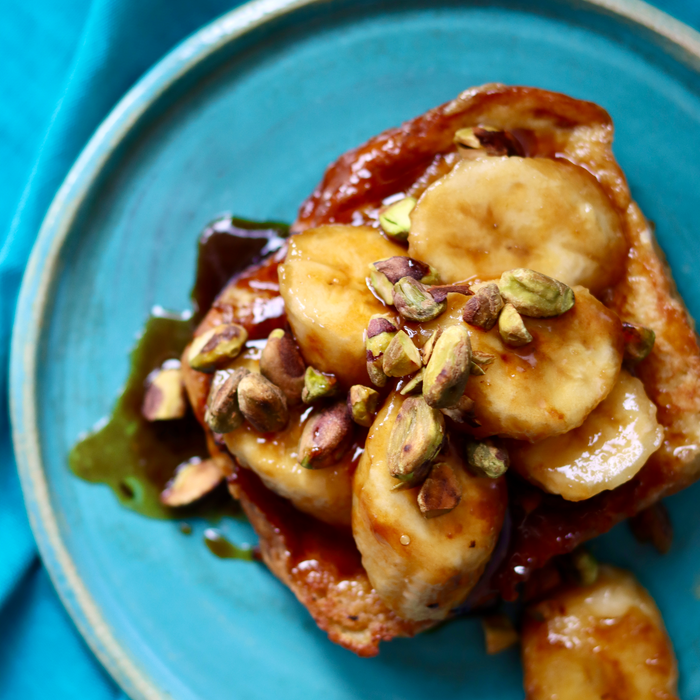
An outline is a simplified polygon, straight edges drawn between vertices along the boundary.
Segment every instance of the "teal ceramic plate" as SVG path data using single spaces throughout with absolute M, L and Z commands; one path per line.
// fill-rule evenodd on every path
M 260 565 L 215 559 L 201 543 L 201 529 L 185 538 L 174 523 L 148 520 L 121 508 L 108 488 L 83 483 L 69 474 L 65 456 L 78 435 L 108 413 L 128 373 L 128 352 L 152 305 L 188 309 L 197 234 L 204 223 L 225 210 L 250 218 L 289 220 L 334 157 L 370 136 L 449 99 L 467 87 L 491 81 L 540 86 L 595 101 L 610 111 L 617 126 L 615 152 L 644 211 L 657 225 L 658 236 L 692 312 L 700 319 L 700 218 L 700 36 L 661 14 L 633 0 L 441 1 L 264 0 L 245 6 L 204 28 L 160 62 L 119 104 L 88 144 L 49 211 L 24 280 L 13 343 L 12 396 L 16 446 L 27 504 L 44 560 L 70 613 L 103 664 L 133 698 L 229 698 L 422 699 L 429 697 L 512 699 L 523 697 L 517 653 L 486 658 L 477 622 L 462 619 L 423 637 L 385 644 L 378 659 L 362 660 L 328 642 L 293 596 Z M 623 525 L 594 545 L 600 557 L 633 569 L 659 602 L 679 656 L 683 700 L 700 698 L 700 537 L 696 487 L 670 500 L 677 538 L 665 559 L 634 542 Z M 247 524 L 231 520 L 223 526 L 237 543 L 255 543 Z

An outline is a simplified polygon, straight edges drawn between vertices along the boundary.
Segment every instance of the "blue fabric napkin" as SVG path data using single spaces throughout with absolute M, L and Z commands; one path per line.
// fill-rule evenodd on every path
M 24 267 L 50 201 L 85 143 L 116 102 L 157 59 L 197 28 L 240 3 L 235 0 L 64 0 L 58 3 L 53 0 L 3 0 L 0 4 L 0 147 L 0 432 L 0 700 L 120 698 L 121 693 L 92 656 L 65 613 L 38 559 L 21 497 L 10 440 L 7 401 L 8 348 L 16 297 Z M 657 7 L 700 29 L 700 4 L 695 0 L 656 0 Z

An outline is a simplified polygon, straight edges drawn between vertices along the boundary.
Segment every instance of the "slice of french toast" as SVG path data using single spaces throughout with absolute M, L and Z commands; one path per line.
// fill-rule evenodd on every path
M 598 292 L 599 298 L 625 321 L 637 323 L 656 331 L 653 353 L 635 368 L 658 412 L 658 419 L 665 429 L 665 442 L 636 476 L 624 485 L 575 504 L 545 493 L 514 476 L 509 478 L 511 533 L 507 554 L 492 580 L 492 592 L 510 600 L 517 596 L 517 585 L 554 556 L 571 551 L 582 542 L 604 532 L 623 519 L 693 482 L 700 473 L 700 354 L 691 319 L 676 292 L 669 271 L 654 240 L 652 229 L 632 199 L 625 178 L 612 153 L 613 125 L 608 113 L 594 104 L 543 90 L 492 84 L 463 92 L 457 99 L 386 132 L 341 156 L 326 172 L 322 182 L 301 208 L 292 230 L 296 232 L 335 222 L 379 226 L 379 211 L 387 199 L 403 195 L 417 197 L 461 161 L 452 137 L 460 129 L 479 126 L 509 132 L 517 142 L 520 156 L 568 161 L 594 176 L 620 218 L 630 250 L 609 277 L 613 282 Z M 378 641 L 415 634 L 428 624 L 405 622 L 386 608 L 370 585 L 350 535 L 297 512 L 289 503 L 268 491 L 254 474 L 238 466 L 208 431 L 211 453 L 227 467 L 232 494 L 240 500 L 260 538 L 262 557 L 273 572 L 290 587 L 331 639 L 363 656 L 377 654 Z M 252 339 L 267 337 L 271 329 L 285 326 L 284 307 L 275 288 L 277 266 L 284 257 L 284 252 L 232 281 L 220 295 L 196 333 L 223 322 L 237 321 L 246 327 Z M 186 386 L 195 412 L 202 423 L 211 377 L 193 371 L 183 362 Z M 256 279 L 265 279 L 265 285 L 250 285 Z

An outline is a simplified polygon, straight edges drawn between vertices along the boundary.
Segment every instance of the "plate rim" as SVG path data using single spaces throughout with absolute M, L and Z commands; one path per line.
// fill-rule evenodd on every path
M 48 484 L 43 469 L 38 437 L 37 412 L 35 402 L 37 355 L 45 310 L 61 251 L 81 206 L 111 157 L 159 98 L 190 72 L 245 35 L 273 21 L 302 9 L 321 4 L 331 8 L 342 0 L 252 0 L 206 24 L 168 52 L 140 78 L 116 104 L 86 144 L 58 190 L 46 214 L 33 247 L 21 284 L 12 334 L 10 357 L 10 413 L 14 450 L 25 504 L 38 550 L 58 595 L 81 635 L 102 665 L 126 694 L 134 700 L 166 700 L 171 697 L 167 691 L 160 689 L 115 638 L 82 579 L 61 536 L 57 513 L 52 506 Z M 626 22 L 638 25 L 700 62 L 700 32 L 641 0 L 557 0 L 562 4 L 594 12 L 604 12 Z

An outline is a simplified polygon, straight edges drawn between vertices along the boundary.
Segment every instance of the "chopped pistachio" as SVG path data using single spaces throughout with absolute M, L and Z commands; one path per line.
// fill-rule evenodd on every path
M 237 395 L 239 408 L 246 420 L 257 430 L 264 433 L 277 432 L 285 428 L 288 421 L 288 412 L 286 398 L 283 392 L 275 385 L 259 373 L 250 373 L 242 378 L 238 385 Z
M 498 320 L 498 316 L 504 306 L 504 302 L 498 288 L 498 285 L 494 283 L 489 283 L 480 288 L 467 302 L 464 307 L 463 314 L 463 318 L 466 323 L 484 330 L 490 330 Z
M 378 297 L 386 304 L 392 306 L 393 304 L 393 285 L 387 277 L 387 276 L 375 268 L 375 263 L 369 264 L 369 277 L 371 286 Z
M 161 502 L 166 506 L 177 507 L 188 505 L 201 498 L 215 488 L 223 480 L 224 475 L 218 464 L 212 459 L 201 460 L 200 458 L 193 458 L 178 467 L 174 477 L 168 482 L 160 497 Z
M 404 330 L 400 330 L 392 339 L 383 356 L 383 364 L 382 366 L 384 374 L 389 377 L 402 377 L 417 371 L 422 366 L 420 353 Z
M 425 369 L 422 394 L 427 404 L 434 408 L 448 408 L 456 405 L 463 394 L 470 374 L 471 354 L 471 345 L 469 333 L 464 325 L 453 325 L 444 330 L 435 344 L 429 361 Z
M 421 367 L 401 389 L 399 393 L 404 396 L 408 395 L 419 389 L 422 384 L 424 376 L 425 369 Z
M 410 215 L 416 204 L 416 199 L 412 197 L 406 197 L 380 211 L 379 222 L 384 232 L 390 237 L 399 241 L 406 241 L 409 233 L 411 224 Z
M 148 422 L 178 419 L 185 417 L 187 406 L 184 393 L 184 386 L 182 380 L 182 372 L 180 368 L 173 367 L 160 369 L 150 375 L 142 406 L 142 415 Z
M 475 403 L 473 400 L 465 395 L 463 395 L 454 407 L 440 409 L 443 414 L 455 422 L 462 424 L 477 424 L 473 416 L 473 411 Z
M 353 385 L 348 394 L 348 406 L 353 420 L 360 425 L 366 427 L 370 427 L 377 412 L 380 395 L 377 391 L 369 387 L 362 385 Z
M 503 614 L 487 615 L 482 618 L 482 627 L 484 634 L 487 654 L 491 655 L 499 653 L 518 643 L 518 634 L 509 618 Z
M 428 474 L 430 466 L 439 453 L 445 438 L 445 425 L 443 416 L 440 412 L 429 407 L 421 396 L 412 396 L 405 400 L 398 413 L 391 431 L 387 454 L 388 465 L 391 476 L 398 480 L 400 488 L 411 488 L 421 483 Z
M 380 387 L 386 385 L 387 377 L 383 370 L 383 356 L 391 341 L 396 334 L 398 330 L 392 320 L 385 316 L 379 315 L 373 315 L 369 322 L 366 335 L 366 349 L 367 371 L 370 379 L 373 384 Z
M 407 256 L 393 256 L 393 257 L 372 263 L 370 266 L 385 276 L 392 285 L 404 277 L 410 277 L 424 284 L 435 284 L 438 279 L 438 273 L 432 266 Z
M 394 285 L 393 300 L 397 310 L 403 317 L 409 320 L 421 322 L 430 321 L 444 312 L 446 308 L 445 301 L 439 302 L 435 300 L 426 286 L 411 277 L 404 277 Z
M 422 360 L 424 365 L 427 365 L 430 359 L 435 343 L 439 337 L 441 333 L 441 329 L 437 328 L 431 335 L 422 347 L 421 352 Z
M 304 404 L 310 404 L 316 401 L 334 396 L 338 390 L 338 386 L 337 379 L 332 375 L 323 373 L 310 366 L 306 368 L 304 379 L 304 386 L 301 397 Z
M 215 373 L 207 400 L 205 415 L 205 421 L 212 432 L 222 434 L 230 432 L 240 427 L 244 420 L 238 404 L 238 386 L 241 380 L 250 373 L 248 369 L 241 368 L 234 370 L 220 370 Z
M 473 351 L 471 360 L 470 371 L 472 375 L 482 376 L 486 374 L 486 370 L 490 364 L 494 362 L 495 357 L 493 355 L 479 351 Z
M 498 322 L 499 334 L 504 343 L 512 347 L 520 347 L 529 343 L 533 340 L 532 336 L 527 329 L 521 316 L 511 304 L 507 303 L 504 307 L 499 317 Z
M 655 341 L 655 332 L 638 324 L 627 322 L 623 322 L 623 335 L 625 342 L 625 359 L 631 363 L 636 363 L 641 361 L 647 357 L 652 351 Z
M 443 515 L 454 509 L 461 502 L 462 490 L 458 479 L 452 468 L 447 463 L 435 463 L 432 467 L 428 476 L 421 487 L 417 500 L 420 511 L 428 519 Z
M 307 469 L 320 469 L 331 466 L 339 461 L 348 449 L 352 440 L 353 426 L 350 412 L 345 401 L 340 401 L 328 406 L 315 409 L 307 419 L 304 425 L 297 450 L 297 458 L 301 466 Z
M 239 355 L 247 339 L 248 335 L 245 327 L 232 323 L 230 324 L 222 324 L 207 331 L 193 340 L 188 355 L 188 360 L 192 369 L 207 373 L 212 373 L 216 370 L 224 367 Z
M 472 441 L 467 444 L 466 453 L 468 465 L 475 474 L 481 476 L 485 476 L 494 479 L 498 478 L 507 472 L 510 462 L 508 452 L 503 447 L 497 446 L 492 439 L 488 439 L 481 441 Z
M 260 373 L 281 389 L 284 393 L 290 406 L 298 405 L 301 401 L 301 396 L 304 385 L 305 363 L 297 346 L 290 334 L 281 329 L 275 329 L 270 334 L 262 351 L 260 359 Z
M 591 585 L 596 582 L 599 572 L 599 568 L 597 560 L 585 548 L 579 547 L 569 555 L 569 561 L 574 579 L 579 585 L 586 586 Z
M 575 296 L 573 290 L 568 286 L 552 278 L 532 270 L 521 268 L 503 272 L 498 285 L 501 296 L 508 302 L 522 315 L 539 318 L 559 316 L 572 308 L 575 303 Z

